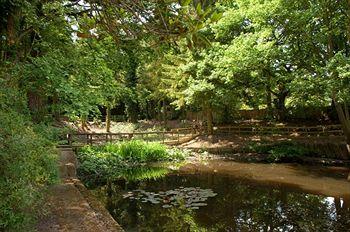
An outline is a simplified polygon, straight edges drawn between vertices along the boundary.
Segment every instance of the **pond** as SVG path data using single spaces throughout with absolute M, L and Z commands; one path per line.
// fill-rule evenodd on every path
M 135 178 L 135 172 L 129 180 L 122 179 L 95 189 L 91 191 L 102 200 L 111 214 L 126 231 L 343 231 L 350 231 L 350 183 L 345 180 L 348 169 L 310 167 L 290 165 L 252 164 L 244 164 L 227 161 L 212 161 L 207 163 L 195 164 L 188 164 L 177 170 L 164 169 L 157 167 L 146 169 L 149 173 L 154 169 L 157 174 L 155 179 L 151 175 L 141 175 L 142 177 L 151 176 L 151 178 Z M 162 177 L 158 173 L 163 173 Z

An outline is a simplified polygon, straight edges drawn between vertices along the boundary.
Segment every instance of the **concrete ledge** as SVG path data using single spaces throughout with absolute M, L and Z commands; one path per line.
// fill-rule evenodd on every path
M 104 207 L 101 202 L 94 198 L 76 176 L 76 169 L 77 161 L 73 149 L 64 147 L 66 148 L 60 149 L 59 167 L 61 183 L 55 185 L 50 188 L 46 201 L 46 207 L 49 213 L 41 218 L 37 226 L 37 231 L 42 232 L 83 232 L 121 232 L 123 230 Z

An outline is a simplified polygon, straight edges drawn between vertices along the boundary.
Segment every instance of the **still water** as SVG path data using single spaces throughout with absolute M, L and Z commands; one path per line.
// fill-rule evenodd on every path
M 129 173 L 132 178 L 126 178 L 92 190 L 92 192 L 102 200 L 111 214 L 126 231 L 337 231 L 341 232 L 350 231 L 350 183 L 345 180 L 347 170 L 312 167 L 303 167 L 287 165 L 245 164 L 221 161 L 213 161 L 205 164 L 189 164 L 177 170 L 172 170 L 156 167 L 140 170 L 141 174 L 134 170 Z M 153 171 L 156 175 L 152 176 Z

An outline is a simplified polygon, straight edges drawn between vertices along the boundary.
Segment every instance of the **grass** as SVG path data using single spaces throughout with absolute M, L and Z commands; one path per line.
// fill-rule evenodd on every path
M 116 143 L 110 143 L 100 146 L 85 146 L 78 151 L 78 159 L 80 163 L 78 170 L 78 176 L 88 185 L 95 185 L 99 183 L 104 183 L 109 180 L 117 179 L 122 177 L 126 177 L 125 173 L 130 173 L 130 170 L 135 169 L 153 162 L 170 161 L 178 162 L 179 161 L 184 160 L 187 154 L 181 150 L 174 148 L 170 149 L 166 146 L 162 144 L 153 142 L 147 142 L 140 140 L 132 140 Z M 142 173 L 137 175 L 142 176 Z

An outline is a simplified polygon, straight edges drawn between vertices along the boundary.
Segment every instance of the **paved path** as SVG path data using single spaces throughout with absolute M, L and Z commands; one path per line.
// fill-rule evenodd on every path
M 40 220 L 37 228 L 39 232 L 97 232 L 115 232 L 123 231 L 121 227 L 116 223 L 108 212 L 100 202 L 92 197 L 84 186 L 76 177 L 76 173 L 75 169 L 77 162 L 74 153 L 71 148 L 61 148 L 59 162 L 61 183 L 51 187 L 47 199 L 48 214 Z

